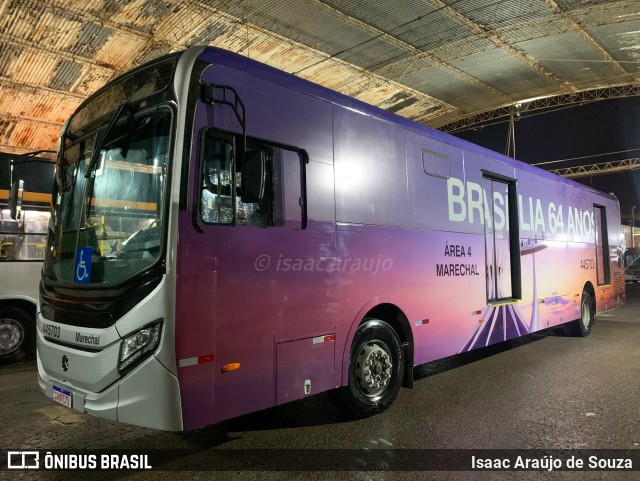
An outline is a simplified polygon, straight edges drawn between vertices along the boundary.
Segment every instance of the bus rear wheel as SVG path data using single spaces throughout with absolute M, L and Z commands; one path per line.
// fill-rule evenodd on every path
M 11 363 L 25 359 L 33 350 L 35 346 L 34 327 L 34 320 L 23 310 L 12 306 L 0 308 L 0 362 L 5 363 Z
M 344 403 L 350 412 L 362 418 L 377 414 L 387 409 L 395 399 L 401 386 L 404 369 L 404 360 L 400 340 L 396 332 L 390 325 L 383 321 L 375 319 L 370 319 L 363 322 L 356 331 L 351 348 L 348 376 L 348 384 L 341 389 Z
M 591 296 L 587 291 L 583 291 L 581 301 L 580 314 L 580 318 L 577 319 L 568 324 L 568 330 L 571 335 L 578 337 L 585 337 L 589 335 L 595 321 L 595 307 Z

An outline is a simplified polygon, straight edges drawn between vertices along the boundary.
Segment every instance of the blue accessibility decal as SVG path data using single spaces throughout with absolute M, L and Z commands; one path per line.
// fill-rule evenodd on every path
M 92 256 L 94 249 L 93 247 L 81 247 L 76 250 L 74 282 L 77 283 L 90 283 L 91 277 Z

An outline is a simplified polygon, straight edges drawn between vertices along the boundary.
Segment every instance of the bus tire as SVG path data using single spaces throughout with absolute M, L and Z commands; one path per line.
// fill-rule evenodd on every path
M 567 324 L 569 334 L 578 337 L 585 337 L 589 335 L 595 321 L 595 307 L 590 294 L 585 290 L 582 294 L 580 312 L 581 314 L 579 318 Z
M 24 360 L 35 351 L 35 322 L 28 313 L 17 307 L 9 306 L 0 308 L 0 362 L 6 364 Z
M 359 326 L 356 332 L 351 346 L 347 385 L 341 388 L 344 403 L 350 412 L 358 417 L 363 418 L 383 412 L 393 403 L 401 387 L 404 368 L 404 359 L 400 340 L 396 332 L 390 325 L 383 321 L 375 319 L 367 319 Z

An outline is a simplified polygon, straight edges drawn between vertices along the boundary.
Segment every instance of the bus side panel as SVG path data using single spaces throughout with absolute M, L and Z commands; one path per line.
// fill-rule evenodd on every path
M 206 257 L 191 234 L 193 227 L 193 218 L 191 212 L 180 212 L 179 217 L 179 236 L 177 262 L 176 291 L 176 305 L 175 328 L 177 369 L 180 387 L 184 429 L 191 429 L 212 423 L 214 403 L 214 372 L 213 357 L 207 362 L 198 362 L 204 356 L 215 356 L 214 346 L 217 290 L 216 259 Z
M 200 156 L 201 136 L 205 129 L 213 128 L 235 132 L 239 131 L 238 122 L 228 106 L 198 104 L 192 146 L 189 210 L 182 218 L 178 262 L 177 336 L 176 347 L 182 396 L 185 428 L 193 428 L 275 405 L 276 399 L 276 346 L 281 346 L 282 356 L 296 357 L 285 343 L 335 334 L 335 302 L 329 300 L 339 293 L 325 272 L 312 273 L 298 263 L 311 259 L 332 259 L 334 248 L 333 174 L 331 136 L 331 106 L 319 100 L 271 83 L 252 78 L 245 73 L 216 64 L 205 71 L 204 80 L 219 85 L 232 85 L 244 103 L 247 114 L 247 135 L 304 149 L 311 161 L 304 166 L 307 174 L 308 225 L 305 230 L 300 229 L 302 219 L 284 219 L 284 225 L 264 228 L 242 225 L 233 226 L 198 223 L 197 206 L 200 184 L 196 178 Z M 282 380 L 301 366 L 280 361 Z M 334 387 L 335 380 L 322 379 L 321 385 Z M 314 381 L 312 390 L 320 385 Z
M 334 141 L 336 196 L 336 222 L 407 227 L 412 226 L 408 194 L 407 173 L 404 161 L 404 139 L 405 131 L 399 127 L 342 107 L 333 106 L 333 129 Z
M 311 394 L 345 383 L 352 335 L 368 307 L 387 302 L 400 308 L 408 319 L 415 344 L 414 365 L 510 339 L 569 319 L 580 305 L 576 298 L 592 274 L 579 271 L 576 263 L 595 248 L 590 237 L 576 239 L 564 231 L 551 232 L 549 213 L 562 204 L 566 223 L 567 212 L 581 212 L 565 184 L 517 169 L 511 164 L 424 137 L 368 115 L 334 105 L 218 64 L 204 72 L 206 82 L 233 85 L 246 106 L 248 135 L 305 149 L 311 162 L 306 165 L 308 224 L 305 230 L 296 229 L 297 222 L 266 228 L 194 224 L 197 193 L 192 193 L 188 212 L 181 213 L 179 253 L 176 346 L 186 429 L 212 423 L 306 395 L 306 381 L 311 381 Z M 485 194 L 487 173 L 517 181 L 519 208 L 522 299 L 504 304 L 488 304 Z M 200 105 L 196 111 L 190 184 L 195 191 L 200 187 L 196 176 L 202 130 L 211 127 L 238 132 L 237 122 L 227 106 Z M 585 196 L 585 211 L 594 204 L 592 197 Z
M 483 311 L 486 304 L 486 267 L 483 217 L 476 212 L 471 213 L 468 204 L 468 191 L 465 187 L 465 170 L 464 153 L 460 148 L 411 132 L 406 133 L 406 157 L 413 225 L 422 229 L 418 243 L 424 264 L 414 276 L 413 287 L 409 289 L 410 295 L 400 307 L 407 310 L 413 332 L 415 344 L 414 364 L 419 364 L 460 352 L 467 343 L 483 320 Z M 409 250 L 405 247 L 400 252 Z
M 461 183 L 465 177 L 464 168 L 463 153 L 461 149 L 431 138 L 406 131 L 406 157 L 409 198 L 409 208 L 411 212 L 411 222 L 414 228 L 471 233 L 480 235 L 482 231 L 471 224 L 459 222 L 455 224 L 450 218 L 458 218 L 463 216 L 461 204 L 448 196 L 449 178 L 460 179 Z
M 0 260 L 0 299 L 24 299 L 36 305 L 38 297 L 38 287 L 41 275 L 42 265 L 42 261 L 8 261 Z
M 484 290 L 483 243 L 481 236 L 455 234 L 444 232 L 371 226 L 362 229 L 355 227 L 339 231 L 337 238 L 337 258 L 341 260 L 343 268 L 339 280 L 343 296 L 341 304 L 341 319 L 353 319 L 362 306 L 388 303 L 398 306 L 408 318 L 413 333 L 415 365 L 460 352 L 482 317 L 476 313 L 486 305 Z M 338 335 L 348 335 L 343 326 L 338 326 Z M 347 357 L 350 344 L 347 338 Z M 460 256 L 452 255 L 456 250 Z M 355 319 L 357 324 L 362 319 Z
M 536 176 L 529 172 L 518 171 L 518 210 L 520 226 L 521 248 L 521 255 L 531 267 L 530 290 L 528 292 L 532 299 L 532 313 L 528 323 L 530 332 L 534 332 L 557 324 L 566 314 L 565 309 L 576 309 L 573 305 L 575 291 L 581 292 L 584 281 L 580 270 L 569 269 L 571 253 L 576 253 L 576 245 L 570 243 L 570 238 L 555 228 L 556 222 L 555 212 L 562 209 L 566 218 L 567 193 L 565 184 Z
M 221 64 L 214 64 L 206 69 L 203 75 L 203 81 L 223 85 L 233 86 L 246 108 L 247 135 L 304 149 L 312 160 L 333 164 L 331 104 L 300 92 L 252 76 L 246 72 L 234 69 Z M 240 132 L 240 127 L 232 110 L 229 106 L 216 105 L 215 127 Z M 214 127 L 210 121 L 199 127 Z

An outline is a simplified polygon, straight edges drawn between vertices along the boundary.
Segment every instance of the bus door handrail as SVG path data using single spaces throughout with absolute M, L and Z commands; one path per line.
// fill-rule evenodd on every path
M 219 85 L 211 83 L 201 83 L 201 100 L 212 105 L 216 103 L 230 106 L 242 128 L 242 140 L 243 144 L 242 153 L 242 166 L 246 159 L 247 144 L 246 121 L 246 111 L 245 106 L 235 88 L 227 85 Z M 235 174 L 237 167 L 235 154 L 233 160 L 232 191 L 233 217 L 234 226 L 236 222 L 236 187 L 236 176 Z M 216 90 L 221 91 L 222 95 L 220 99 L 216 97 Z M 233 103 L 227 96 L 233 94 Z
M 225 85 L 218 85 L 210 83 L 201 83 L 201 100 L 206 103 L 215 104 L 215 103 L 227 105 L 231 107 L 242 129 L 243 145 L 243 159 L 246 152 L 246 136 L 246 110 L 244 104 L 236 90 L 233 87 Z M 216 97 L 216 90 L 222 91 L 222 98 Z M 233 102 L 227 97 L 233 92 Z

